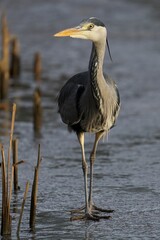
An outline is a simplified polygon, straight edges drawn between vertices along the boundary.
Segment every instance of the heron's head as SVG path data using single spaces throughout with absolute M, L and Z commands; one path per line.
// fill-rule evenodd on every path
M 94 17 L 91 17 L 91 18 L 84 20 L 77 26 L 75 27 L 66 29 L 55 34 L 54 36 L 59 37 L 64 37 L 68 36 L 74 38 L 87 39 L 92 41 L 95 42 L 99 41 L 103 39 L 106 39 L 107 35 L 107 31 L 105 25 L 98 19 Z

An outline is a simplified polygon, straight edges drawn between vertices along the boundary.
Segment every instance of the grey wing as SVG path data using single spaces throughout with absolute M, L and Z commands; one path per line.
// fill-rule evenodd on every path
M 69 125 L 72 125 L 77 123 L 80 121 L 81 115 L 79 107 L 79 100 L 85 89 L 88 79 L 88 72 L 83 72 L 85 73 L 80 73 L 74 76 L 70 79 L 67 82 L 63 87 L 60 92 L 58 99 L 58 110 L 61 116 L 63 122 Z
M 115 96 L 113 97 L 114 101 L 114 105 L 113 105 L 114 107 L 112 109 L 112 115 L 113 125 L 111 127 L 112 129 L 115 125 L 115 124 L 117 117 L 118 117 L 121 103 L 120 100 L 120 95 L 116 84 L 114 80 L 113 80 L 108 76 L 106 76 L 106 79 L 105 77 L 107 84 L 111 85 L 113 90 L 115 91 L 112 92 L 112 96 Z
M 107 75 L 105 75 L 106 82 L 111 85 L 113 85 L 114 88 L 116 93 L 117 101 L 117 107 L 120 107 L 120 96 L 118 88 L 114 80 L 113 80 Z

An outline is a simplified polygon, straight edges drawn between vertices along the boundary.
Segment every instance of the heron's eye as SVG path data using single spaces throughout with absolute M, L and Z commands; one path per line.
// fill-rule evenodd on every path
M 89 23 L 88 29 L 91 30 L 94 26 L 95 25 L 91 23 L 90 25 Z

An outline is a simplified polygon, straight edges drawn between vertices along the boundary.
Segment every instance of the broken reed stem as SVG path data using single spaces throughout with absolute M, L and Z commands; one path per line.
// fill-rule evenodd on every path
M 14 191 L 16 192 L 18 189 L 18 139 L 13 139 L 12 144 L 13 158 L 14 174 Z
M 6 72 L 2 69 L 0 71 L 0 100 L 2 100 L 6 98 L 8 93 L 9 83 Z
M 6 181 L 6 167 L 5 158 L 3 146 L 1 146 L 2 163 L 2 167 L 1 165 L 2 171 L 2 220 L 1 225 L 2 223 L 1 229 L 1 233 L 3 228 L 4 216 L 5 212 L 4 209 L 5 211 L 5 206 L 7 194 Z
M 11 224 L 10 207 L 10 202 L 9 202 L 11 197 L 11 193 L 10 192 L 10 197 L 8 197 L 8 191 L 6 181 L 6 169 L 5 156 L 3 146 L 1 147 L 2 163 L 2 212 L 1 229 L 1 235 L 10 235 L 11 233 Z M 12 184 L 12 181 L 11 182 Z
M 42 113 L 41 98 L 41 93 L 39 88 L 36 88 L 34 92 L 33 107 L 33 119 L 34 131 L 38 133 L 40 131 L 42 123 Z
M 2 159 L 2 204 L 4 201 L 3 200 L 5 200 L 6 192 L 7 192 L 6 185 L 6 167 L 5 158 L 3 146 L 1 146 L 1 151 Z M 2 205 L 3 207 L 3 204 Z
M 35 226 L 35 222 L 36 210 L 37 199 L 37 195 L 38 185 L 37 187 L 38 179 L 38 171 L 37 167 L 35 168 L 34 179 L 32 187 L 31 201 L 30 214 L 30 228 L 33 230 Z
M 7 190 L 6 187 L 6 167 L 5 158 L 3 146 L 1 146 L 2 163 L 2 167 L 1 165 L 2 171 L 2 212 L 1 227 L 1 235 L 3 235 L 5 231 L 4 226 L 4 224 L 5 226 L 4 221 L 6 217 L 6 210 L 5 212 L 6 206 L 6 195 L 7 197 L 6 190 Z
M 3 13 L 1 21 L 2 28 L 1 32 L 2 38 L 2 57 L 0 65 L 0 99 L 2 99 L 6 98 L 8 92 L 9 82 L 9 46 L 10 36 L 8 28 L 7 20 L 5 15 Z
M 1 20 L 2 28 L 1 32 L 2 36 L 2 58 L 5 63 L 5 65 L 4 66 L 7 71 L 9 70 L 9 47 L 10 35 L 8 27 L 7 19 L 5 15 L 6 14 L 3 14 Z
M 10 175 L 10 158 L 12 147 L 12 143 L 14 128 L 15 119 L 16 109 L 16 105 L 14 102 L 12 109 L 12 115 L 11 126 L 10 135 L 10 139 L 8 153 L 8 159 L 7 174 L 7 189 L 9 185 Z
M 37 81 L 41 80 L 42 65 L 41 57 L 40 53 L 36 52 L 38 53 L 35 53 L 34 59 L 34 63 L 33 66 L 34 64 L 33 68 L 34 74 L 34 79 Z
M 29 181 L 27 181 L 24 195 L 22 203 L 20 215 L 17 229 L 17 235 L 19 235 L 20 227 L 22 219 L 23 212 L 26 199 L 29 187 Z
M 41 160 L 40 151 L 40 145 L 39 143 L 38 149 L 38 153 L 37 166 L 35 168 L 34 178 L 32 188 L 31 200 L 30 211 L 30 220 L 29 224 L 32 231 L 33 230 L 35 226 L 36 209 L 37 201 L 38 184 L 38 180 L 39 170 Z
M 11 54 L 10 69 L 10 76 L 15 79 L 17 79 L 19 77 L 20 73 L 20 56 L 19 52 L 20 52 L 19 42 L 17 38 L 15 37 L 14 36 L 11 40 Z
M 10 182 L 9 191 L 8 204 L 8 210 L 10 214 L 10 206 L 12 194 L 13 180 L 14 170 L 14 166 L 12 166 L 11 177 Z
M 41 161 L 41 156 L 40 147 L 40 143 L 38 146 L 38 153 L 37 166 L 38 170 L 39 169 Z

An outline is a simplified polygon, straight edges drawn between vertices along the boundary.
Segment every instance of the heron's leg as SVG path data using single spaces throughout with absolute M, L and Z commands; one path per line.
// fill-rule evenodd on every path
M 82 153 L 82 166 L 84 177 L 85 196 L 85 213 L 80 213 L 80 215 L 74 216 L 71 217 L 70 220 L 89 220 L 100 221 L 98 220 L 102 218 L 104 219 L 108 219 L 111 217 L 109 216 L 100 216 L 93 213 L 92 208 L 89 207 L 88 198 L 89 200 L 88 196 L 87 179 L 88 168 L 87 163 L 85 159 L 84 146 L 84 133 L 81 133 L 77 134 L 81 147 Z M 80 212 L 84 209 L 82 208 L 77 211 L 71 212 L 73 213 Z
M 88 166 L 85 158 L 84 143 L 84 133 L 82 132 L 80 133 L 78 133 L 77 136 L 81 147 L 82 157 L 82 168 L 84 177 L 84 181 L 85 197 L 85 209 L 87 212 L 88 208 L 88 191 L 87 182 Z
M 90 179 L 89 196 L 89 207 L 91 210 L 91 211 L 95 212 L 97 211 L 110 213 L 114 211 L 109 209 L 105 209 L 95 206 L 93 203 L 92 197 L 93 183 L 93 168 L 96 156 L 96 152 L 99 140 L 100 140 L 104 133 L 104 131 L 102 131 L 95 134 L 95 139 L 92 151 L 91 150 L 90 161 Z
M 82 167 L 84 178 L 85 195 L 85 205 L 82 206 L 76 209 L 74 209 L 70 210 L 71 214 L 78 213 L 84 212 L 82 211 L 85 210 L 88 208 L 88 195 L 87 180 L 88 168 L 87 163 L 85 159 L 84 143 L 84 134 L 82 131 L 81 133 L 77 133 L 77 136 L 81 147 L 82 159 Z
M 89 196 L 89 206 L 91 207 L 93 205 L 92 198 L 93 181 L 93 168 L 96 156 L 96 152 L 98 144 L 99 141 L 102 136 L 103 136 L 104 132 L 102 131 L 103 132 L 99 132 L 95 134 L 95 139 L 94 143 L 93 148 L 90 155 L 90 181 Z

